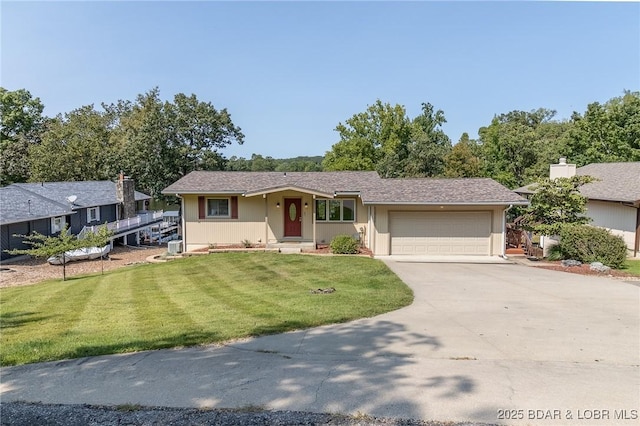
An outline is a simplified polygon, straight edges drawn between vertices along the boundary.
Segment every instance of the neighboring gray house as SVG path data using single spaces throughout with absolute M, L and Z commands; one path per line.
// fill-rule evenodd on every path
M 21 238 L 13 235 L 25 235 L 35 232 L 46 235 L 55 235 L 67 224 L 73 234 L 79 234 L 85 226 L 93 226 L 136 216 L 136 212 L 146 210 L 145 202 L 152 197 L 135 191 L 133 180 L 121 176 L 117 182 L 105 181 L 18 183 L 0 188 L 0 254 L 2 260 L 12 257 L 4 250 L 30 248 L 23 243 Z
M 597 180 L 580 188 L 580 193 L 588 199 L 586 215 L 592 219 L 592 225 L 609 229 L 613 234 L 622 236 L 635 258 L 640 250 L 640 162 L 594 163 L 578 168 L 573 164 L 567 164 L 566 159 L 561 158 L 559 164 L 550 165 L 550 178 L 569 177 L 576 175 L 588 175 L 593 177 Z M 522 194 L 530 194 L 532 189 L 528 186 L 514 190 Z

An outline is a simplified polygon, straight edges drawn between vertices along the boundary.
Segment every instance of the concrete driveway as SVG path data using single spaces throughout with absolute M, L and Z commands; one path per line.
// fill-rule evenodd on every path
M 640 287 L 636 283 L 550 271 L 514 264 L 411 263 L 388 260 L 388 265 L 414 290 L 415 302 L 406 308 L 373 318 L 280 335 L 258 338 L 221 346 L 154 351 L 125 355 L 105 356 L 1 369 L 1 401 L 40 401 L 50 403 L 133 404 L 181 407 L 236 407 L 259 406 L 271 409 L 370 414 L 380 416 L 509 424 L 555 425 L 637 425 L 640 407 Z

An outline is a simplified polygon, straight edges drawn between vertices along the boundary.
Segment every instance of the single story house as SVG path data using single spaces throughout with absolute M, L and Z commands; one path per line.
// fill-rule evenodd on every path
M 246 240 L 268 246 L 286 242 L 328 244 L 337 235 L 346 234 L 355 236 L 376 255 L 474 255 L 495 256 L 505 254 L 505 213 L 511 205 L 528 205 L 527 200 L 491 179 L 437 179 L 425 178 L 403 179 L 383 179 L 375 172 L 219 172 L 197 171 L 190 173 L 163 190 L 163 194 L 177 196 L 181 199 L 183 251 L 192 251 L 213 245 L 238 244 Z
M 588 199 L 586 215 L 592 219 L 591 224 L 595 226 L 606 228 L 616 235 L 622 236 L 633 256 L 637 257 L 640 250 L 640 162 L 594 163 L 577 168 L 575 164 L 567 164 L 566 159 L 562 157 L 558 164 L 551 164 L 550 169 L 550 179 L 561 177 L 569 178 L 575 175 L 588 175 L 593 177 L 597 180 L 579 187 L 580 193 Z M 519 193 L 525 195 L 532 193 L 531 185 L 514 190 Z
M 12 257 L 5 250 L 29 248 L 18 235 L 26 235 L 36 232 L 45 235 L 55 235 L 67 224 L 71 233 L 77 235 L 87 226 L 98 225 L 136 216 L 136 212 L 146 210 L 146 203 L 151 197 L 145 194 L 135 191 L 133 180 L 121 176 L 117 182 L 107 181 L 45 182 L 35 183 L 16 183 L 0 188 L 0 254 L 2 260 Z

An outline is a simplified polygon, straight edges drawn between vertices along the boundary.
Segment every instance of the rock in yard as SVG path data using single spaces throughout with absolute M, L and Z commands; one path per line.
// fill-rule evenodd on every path
M 561 265 L 565 267 L 569 267 L 578 266 L 582 265 L 582 262 L 576 260 L 570 259 L 568 260 L 563 260 L 561 261 Z
M 603 273 L 608 272 L 612 269 L 611 268 L 605 265 L 604 265 L 600 262 L 592 262 L 590 265 L 590 270 L 599 272 Z

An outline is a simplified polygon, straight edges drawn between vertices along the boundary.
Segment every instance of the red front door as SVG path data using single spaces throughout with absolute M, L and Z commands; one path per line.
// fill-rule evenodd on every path
M 302 222 L 301 199 L 294 199 L 284 198 L 284 236 L 287 237 L 302 237 Z

